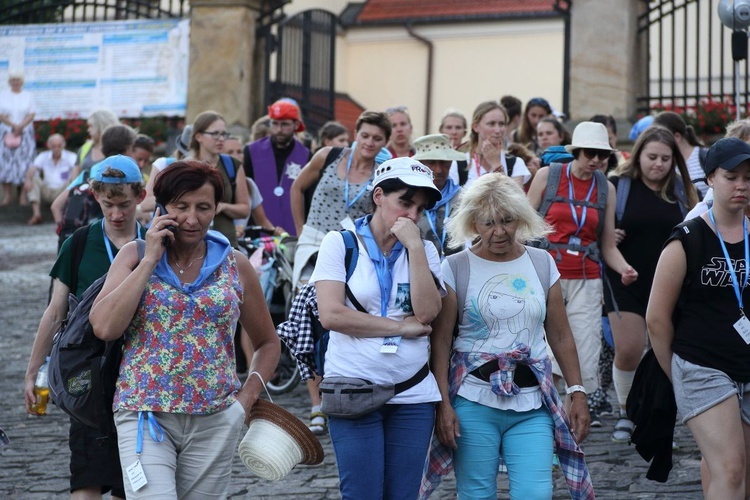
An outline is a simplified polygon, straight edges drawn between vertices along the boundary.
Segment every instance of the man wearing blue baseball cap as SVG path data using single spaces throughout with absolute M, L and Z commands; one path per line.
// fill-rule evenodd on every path
M 103 218 L 80 228 L 63 243 L 50 275 L 53 279 L 53 289 L 50 302 L 41 319 L 34 342 L 25 378 L 25 403 L 27 412 L 36 416 L 34 386 L 38 371 L 51 351 L 53 337 L 68 313 L 68 294 L 73 292 L 80 301 L 82 294 L 93 282 L 107 272 L 119 249 L 129 241 L 145 237 L 145 229 L 136 222 L 136 206 L 146 197 L 140 169 L 134 160 L 124 155 L 114 155 L 92 166 L 89 187 L 102 210 Z M 69 441 L 71 452 L 71 474 L 70 489 L 72 493 L 90 498 L 111 490 L 112 498 L 125 497 L 121 470 L 116 440 L 101 441 L 100 431 L 77 422 L 71 419 Z

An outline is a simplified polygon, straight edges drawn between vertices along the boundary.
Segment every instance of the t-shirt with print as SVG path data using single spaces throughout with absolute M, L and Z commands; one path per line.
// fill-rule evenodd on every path
M 101 220 L 91 223 L 84 249 L 84 255 L 79 267 L 77 288 L 74 293 L 80 299 L 84 291 L 95 281 L 103 275 L 108 272 L 111 264 L 105 243 Z M 56 261 L 50 273 L 51 278 L 57 278 L 69 288 L 72 282 L 72 236 L 64 241 Z M 113 260 L 119 249 L 109 241 Z M 139 232 L 140 238 L 145 238 L 145 229 L 139 225 Z
M 531 358 L 547 358 L 544 325 L 546 314 L 546 303 L 544 291 L 528 252 L 513 260 L 505 262 L 489 261 L 469 252 L 470 272 L 465 302 L 456 306 L 463 308 L 463 315 L 453 347 L 456 351 L 495 354 L 511 351 L 523 344 L 531 347 Z M 542 407 L 542 394 L 539 387 L 522 388 L 520 393 L 512 397 L 501 397 L 492 392 L 490 383 L 469 374 L 457 392 L 459 396 L 482 405 L 504 410 L 526 411 Z M 447 287 L 456 288 L 456 281 L 448 260 L 442 263 L 443 278 Z M 550 287 L 559 279 L 560 275 L 552 257 L 548 255 Z
M 402 338 L 396 353 L 380 353 L 385 337 L 360 338 L 331 330 L 329 342 L 325 357 L 326 376 L 338 376 L 364 378 L 374 383 L 400 383 L 412 377 L 429 360 L 429 337 Z M 378 317 L 381 313 L 380 288 L 374 265 L 369 257 L 366 249 L 358 238 L 359 253 L 356 267 L 347 284 L 358 301 L 371 314 Z M 322 281 L 333 281 L 346 282 L 345 248 L 342 236 L 339 232 L 330 232 L 323 239 L 314 271 L 310 279 L 311 283 Z M 387 308 L 387 316 L 399 322 L 412 315 L 407 252 L 403 251 L 394 264 L 393 273 L 393 284 Z M 401 404 L 410 404 L 441 401 L 441 397 L 434 376 L 430 373 L 425 379 L 410 389 L 393 397 L 388 403 Z M 425 241 L 425 249 L 430 270 L 437 277 L 443 294 L 440 277 L 440 258 L 433 244 Z M 347 306 L 354 309 L 353 305 L 346 299 Z

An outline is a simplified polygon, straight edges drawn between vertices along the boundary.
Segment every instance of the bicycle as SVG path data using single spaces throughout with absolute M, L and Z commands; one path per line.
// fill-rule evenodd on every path
M 269 236 L 273 232 L 261 226 L 248 226 L 245 230 L 245 236 L 238 239 L 238 246 L 247 253 L 248 257 L 258 273 L 268 308 L 276 327 L 288 317 L 294 293 L 292 282 L 292 265 L 296 242 L 296 237 L 287 236 Z M 283 342 L 281 342 L 281 356 L 273 377 L 266 385 L 271 395 L 279 395 L 293 390 L 301 380 L 300 372 L 296 359 Z

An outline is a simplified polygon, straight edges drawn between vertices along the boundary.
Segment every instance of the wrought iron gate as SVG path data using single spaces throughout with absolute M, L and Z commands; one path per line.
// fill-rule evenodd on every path
M 278 26 L 276 37 L 269 33 L 266 39 L 266 71 L 265 102 L 269 104 L 282 97 L 288 97 L 297 101 L 302 111 L 306 127 L 314 134 L 321 125 L 334 118 L 335 86 L 335 41 L 337 25 L 337 17 L 332 13 L 318 8 L 302 12 L 282 21 Z M 275 66 L 271 66 L 272 55 L 275 55 Z
M 189 16 L 189 0 L 32 0 L 0 0 L 0 24 L 25 24 L 98 21 L 137 19 L 179 18 Z
M 741 113 L 747 115 L 748 93 L 748 60 L 741 61 L 737 70 L 731 54 L 731 31 L 722 25 L 717 12 L 719 0 L 644 0 L 644 12 L 640 15 L 638 31 L 640 45 L 643 50 L 642 64 L 643 86 L 638 97 L 638 112 L 644 114 L 659 106 L 675 107 L 679 109 L 690 109 L 702 102 L 712 101 L 726 104 L 728 108 L 734 108 L 735 92 L 739 89 Z M 737 85 L 735 76 L 739 77 Z

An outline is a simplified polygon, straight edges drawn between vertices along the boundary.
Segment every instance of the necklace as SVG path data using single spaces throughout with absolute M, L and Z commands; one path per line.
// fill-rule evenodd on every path
M 177 260 L 172 260 L 173 264 L 179 269 L 179 274 L 183 276 L 184 272 L 192 266 L 194 262 L 205 257 L 207 253 L 208 252 L 204 252 L 204 254 L 195 258 L 192 260 L 190 262 L 186 267 L 182 267 L 175 261 Z

